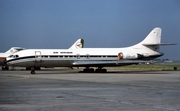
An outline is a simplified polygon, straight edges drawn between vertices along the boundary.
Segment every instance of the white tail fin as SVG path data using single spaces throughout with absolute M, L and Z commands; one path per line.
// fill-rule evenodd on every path
M 139 43 L 146 46 L 149 45 L 159 45 L 161 42 L 161 28 L 154 28 L 142 42 Z
M 84 46 L 84 40 L 83 39 L 79 39 L 68 49 L 77 49 L 85 47 Z
M 150 49 L 155 51 L 159 51 L 159 46 L 171 45 L 175 45 L 177 44 L 167 43 L 161 43 L 161 31 L 162 33 L 161 28 L 157 27 L 158 28 L 154 28 L 143 41 L 135 45 L 134 46 L 134 47 L 138 47 L 138 48 L 142 47 L 146 46 L 144 47 L 150 48 Z
M 132 47 L 138 48 L 142 48 L 146 47 L 150 49 L 155 51 L 159 51 L 159 46 L 161 43 L 161 28 L 157 27 L 158 28 L 154 28 L 147 36 L 144 40 L 137 44 Z

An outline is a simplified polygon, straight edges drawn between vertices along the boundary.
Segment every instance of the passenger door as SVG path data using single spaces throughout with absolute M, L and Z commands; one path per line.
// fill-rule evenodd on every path
M 35 51 L 35 61 L 37 62 L 41 62 L 42 59 L 41 56 L 42 58 L 41 53 L 40 51 Z

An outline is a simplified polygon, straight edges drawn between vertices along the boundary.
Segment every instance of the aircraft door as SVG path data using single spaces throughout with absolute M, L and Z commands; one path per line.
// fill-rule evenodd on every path
M 41 52 L 39 51 L 35 51 L 35 61 L 37 62 L 41 62 Z

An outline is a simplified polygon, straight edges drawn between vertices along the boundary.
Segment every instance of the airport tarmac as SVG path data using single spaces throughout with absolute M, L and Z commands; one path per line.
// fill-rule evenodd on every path
M 37 75 L 31 75 L 29 71 L 22 71 L 0 71 L 0 111 L 66 111 L 180 111 L 180 71 L 110 71 L 107 73 L 78 73 L 78 70 L 46 70 L 36 71 Z

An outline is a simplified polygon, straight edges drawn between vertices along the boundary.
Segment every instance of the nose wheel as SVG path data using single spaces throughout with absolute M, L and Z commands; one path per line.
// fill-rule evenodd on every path
M 35 74 L 35 70 L 31 70 L 31 74 Z
M 35 71 L 33 66 L 31 69 L 31 74 L 35 74 Z

